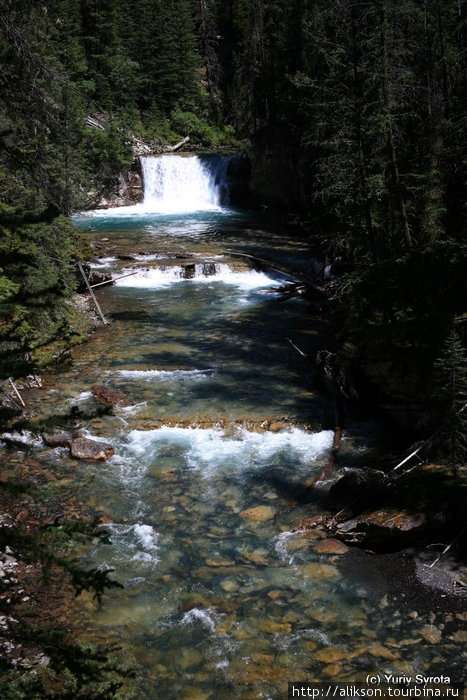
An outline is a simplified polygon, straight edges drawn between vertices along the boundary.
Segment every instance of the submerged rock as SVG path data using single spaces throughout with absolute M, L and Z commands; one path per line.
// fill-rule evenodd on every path
M 206 566 L 211 567 L 227 567 L 234 566 L 235 562 L 233 560 L 229 559 L 215 558 L 217 559 L 211 558 L 209 558 L 205 560 L 205 562 Z
M 425 625 L 420 631 L 420 636 L 427 642 L 434 644 L 438 644 L 441 640 L 442 635 L 441 630 L 433 625 Z
M 330 648 L 325 648 L 318 651 L 314 654 L 315 659 L 321 662 L 326 664 L 333 663 L 346 659 L 349 655 L 348 651 L 332 647 L 328 647 Z
M 339 571 L 334 565 L 315 562 L 311 562 L 297 567 L 297 571 L 308 578 L 311 578 L 316 580 L 331 579 L 336 579 L 342 577 Z
M 53 447 L 70 447 L 73 441 L 77 439 L 82 437 L 82 433 L 78 430 L 70 431 L 62 430 L 58 430 L 51 433 L 43 433 L 42 438 L 46 445 Z
M 97 401 L 109 405 L 129 406 L 132 403 L 126 394 L 110 387 L 99 386 L 95 386 L 90 389 L 97 400 Z
M 391 651 L 381 644 L 376 642 L 368 647 L 368 651 L 373 657 L 386 659 L 389 660 L 396 660 L 397 656 Z
M 71 454 L 73 458 L 89 461 L 104 461 L 110 458 L 114 453 L 114 449 L 110 444 L 93 440 L 82 437 L 73 441 L 71 445 Z
M 331 539 L 325 539 L 318 542 L 314 545 L 314 549 L 319 553 L 328 554 L 339 555 L 347 553 L 349 551 L 349 547 L 344 543 L 338 540 L 330 538 Z
M 259 522 L 265 522 L 273 518 L 275 514 L 275 510 L 271 507 L 262 505 L 254 507 L 243 510 L 240 514 L 241 517 L 251 520 Z

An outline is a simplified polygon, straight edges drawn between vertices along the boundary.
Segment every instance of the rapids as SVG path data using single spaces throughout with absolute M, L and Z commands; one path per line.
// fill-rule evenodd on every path
M 112 442 L 116 455 L 104 464 L 72 463 L 85 511 L 103 516 L 110 537 L 108 543 L 97 542 L 76 552 L 87 566 L 111 567 L 124 588 L 111 593 L 98 610 L 92 602 L 82 609 L 78 623 L 85 638 L 117 643 L 138 672 L 125 697 L 169 699 L 286 698 L 288 681 L 364 680 L 368 673 L 443 673 L 460 678 L 463 666 L 461 643 L 446 629 L 447 613 L 433 612 L 415 596 L 406 596 L 405 571 L 396 560 L 393 566 L 399 586 L 389 585 L 389 578 L 367 576 L 368 569 L 377 570 L 379 558 L 350 551 L 340 556 L 320 553 L 314 534 L 291 531 L 303 516 L 320 513 L 322 492 L 317 493 L 316 501 L 275 520 L 274 516 L 300 493 L 300 485 L 324 467 L 332 442 L 332 403 L 319 391 L 313 371 L 288 340 L 312 354 L 326 342 L 326 322 L 301 299 L 280 303 L 268 289 L 280 285 L 284 279 L 248 268 L 229 254 L 233 250 L 303 267 L 311 265 L 306 245 L 251 213 L 228 208 L 227 159 L 206 162 L 196 157 L 169 156 L 143 159 L 145 198 L 140 206 L 75 215 L 78 226 L 91 232 L 97 254 L 94 266 L 114 276 L 137 273 L 96 291 L 109 325 L 98 330 L 92 340 L 73 352 L 73 366 L 55 376 L 53 390 L 40 400 L 51 414 L 74 408 L 89 436 Z M 375 426 L 349 418 L 339 464 L 346 467 L 370 454 L 378 435 Z M 102 384 L 122 389 L 131 399 L 131 406 L 96 417 L 91 385 Z M 422 630 L 434 625 L 442 630 L 440 643 L 430 643 Z

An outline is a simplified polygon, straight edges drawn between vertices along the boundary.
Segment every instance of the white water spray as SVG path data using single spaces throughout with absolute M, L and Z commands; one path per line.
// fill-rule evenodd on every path
M 228 265 L 224 263 L 213 263 L 208 270 L 209 274 L 206 273 L 206 266 L 202 264 L 195 264 L 192 276 L 187 276 L 184 268 L 176 265 L 145 268 L 128 277 L 123 276 L 131 270 L 121 270 L 122 277 L 114 283 L 119 287 L 155 289 L 166 287 L 181 282 L 211 283 L 215 282 L 231 285 L 247 291 L 271 286 L 271 278 L 264 273 L 253 270 L 234 270 Z

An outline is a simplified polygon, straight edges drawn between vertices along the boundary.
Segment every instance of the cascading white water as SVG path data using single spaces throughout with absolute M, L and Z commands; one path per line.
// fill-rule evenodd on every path
M 125 277 L 127 270 L 121 270 L 123 277 L 117 278 L 115 284 L 119 287 L 156 289 L 166 287 L 179 282 L 195 281 L 199 284 L 216 282 L 231 285 L 247 291 L 271 286 L 271 279 L 265 273 L 253 270 L 234 270 L 226 263 L 211 263 L 208 268 L 206 264 L 200 263 L 193 266 L 192 275 L 187 275 L 184 267 L 175 265 L 144 268 Z
M 216 159 L 214 167 L 209 167 L 197 156 L 187 156 L 167 155 L 163 156 L 150 156 L 141 158 L 141 164 L 143 176 L 144 192 L 143 207 L 149 211 L 168 213 L 219 209 L 223 193 L 223 182 L 229 157 Z

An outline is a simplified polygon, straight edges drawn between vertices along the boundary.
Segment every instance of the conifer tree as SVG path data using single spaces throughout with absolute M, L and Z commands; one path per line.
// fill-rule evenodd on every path
M 454 470 L 459 465 L 465 463 L 467 458 L 467 353 L 457 331 L 452 329 L 445 342 L 441 356 L 435 363 L 435 367 L 441 400 L 447 412 L 446 448 L 449 455 L 450 465 Z

